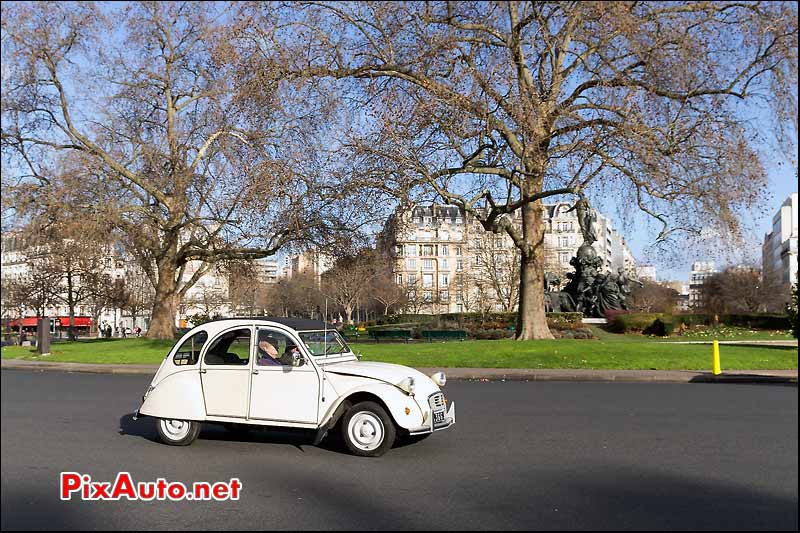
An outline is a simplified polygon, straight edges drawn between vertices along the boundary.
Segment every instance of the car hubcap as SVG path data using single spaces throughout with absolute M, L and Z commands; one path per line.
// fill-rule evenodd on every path
M 379 447 L 383 441 L 384 437 L 384 427 L 380 418 L 371 412 L 360 412 L 351 418 L 348 427 L 348 434 L 352 443 L 358 448 L 365 451 L 371 451 Z
M 172 440 L 180 440 L 188 435 L 190 428 L 190 424 L 188 421 L 178 420 L 172 420 L 162 419 L 160 422 L 162 429 L 165 435 Z

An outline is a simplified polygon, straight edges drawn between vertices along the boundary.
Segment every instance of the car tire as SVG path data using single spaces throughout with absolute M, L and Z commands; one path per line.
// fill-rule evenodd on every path
M 168 419 L 156 418 L 156 426 L 159 437 L 166 444 L 176 446 L 186 446 L 192 443 L 198 437 L 201 428 L 201 424 L 195 421 Z
M 396 437 L 397 431 L 393 421 L 382 406 L 374 402 L 364 401 L 351 407 L 341 419 L 341 435 L 348 450 L 354 455 L 368 457 L 377 457 L 386 453 L 394 444 Z

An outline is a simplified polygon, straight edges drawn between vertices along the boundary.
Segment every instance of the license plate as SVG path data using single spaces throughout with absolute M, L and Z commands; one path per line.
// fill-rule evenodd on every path
M 433 418 L 434 424 L 440 423 L 444 423 L 445 421 L 445 412 L 443 411 L 433 412 Z

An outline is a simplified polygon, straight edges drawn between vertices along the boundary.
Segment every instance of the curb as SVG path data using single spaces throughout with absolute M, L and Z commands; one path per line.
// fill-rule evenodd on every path
M 559 381 L 586 382 L 631 382 L 694 383 L 798 383 L 798 370 L 745 370 L 729 372 L 714 376 L 711 372 L 696 371 L 644 370 L 544 369 L 453 368 L 416 368 L 427 376 L 443 369 L 449 380 L 466 381 Z M 3 370 L 24 370 L 38 372 L 85 373 L 126 375 L 154 375 L 159 365 L 110 365 L 1 359 L 0 366 Z

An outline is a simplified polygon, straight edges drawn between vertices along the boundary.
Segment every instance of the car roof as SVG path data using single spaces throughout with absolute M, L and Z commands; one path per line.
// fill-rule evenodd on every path
M 325 325 L 324 321 L 301 318 L 273 317 L 269 316 L 259 316 L 255 317 L 242 317 L 222 318 L 213 320 L 209 322 L 240 321 L 267 321 L 277 323 L 288 327 L 298 331 L 311 331 L 328 329 L 335 331 L 336 327 L 330 324 Z

